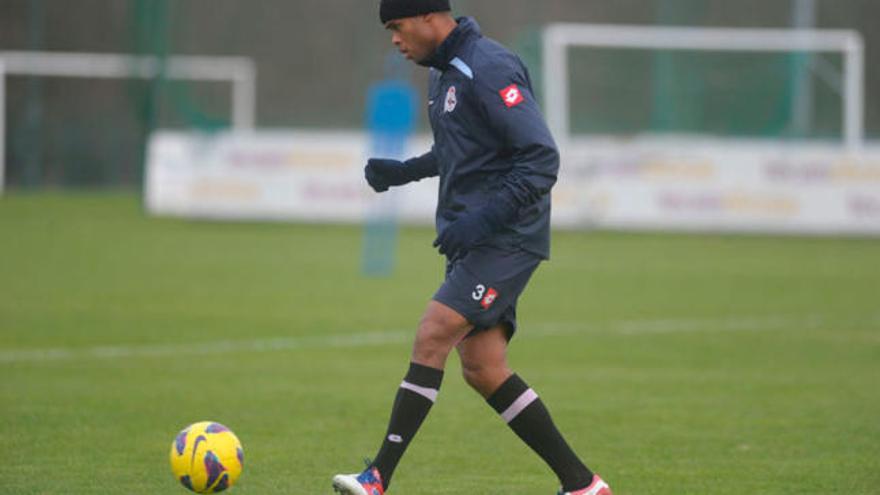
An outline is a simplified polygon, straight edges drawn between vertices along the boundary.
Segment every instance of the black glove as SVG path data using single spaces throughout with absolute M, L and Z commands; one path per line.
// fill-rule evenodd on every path
M 377 192 L 385 192 L 392 186 L 397 186 L 406 184 L 414 180 L 408 170 L 407 165 L 400 161 L 387 159 L 370 159 L 365 169 L 365 177 L 369 185 Z
M 377 192 L 385 192 L 392 186 L 398 186 L 429 177 L 437 176 L 439 172 L 437 163 L 433 151 L 424 155 L 410 159 L 405 162 L 387 159 L 370 159 L 365 169 L 365 177 L 370 186 Z
M 516 210 L 499 201 L 500 202 L 491 202 L 486 206 L 479 210 L 466 214 L 451 224 L 439 234 L 432 246 L 439 248 L 439 252 L 451 259 L 463 254 L 491 235 L 502 230 L 507 221 L 514 215 Z

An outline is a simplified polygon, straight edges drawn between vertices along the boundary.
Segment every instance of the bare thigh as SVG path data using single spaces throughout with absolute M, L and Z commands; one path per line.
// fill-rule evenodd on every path
M 476 334 L 460 342 L 456 347 L 461 360 L 462 372 L 467 383 L 486 399 L 499 388 L 512 374 L 507 362 L 507 353 L 508 343 L 506 329 L 502 324 L 487 330 Z
M 437 369 L 444 369 L 446 360 L 453 347 L 464 338 L 473 327 L 464 317 L 450 307 L 436 301 L 431 301 L 425 311 L 420 323 L 413 348 L 412 362 Z

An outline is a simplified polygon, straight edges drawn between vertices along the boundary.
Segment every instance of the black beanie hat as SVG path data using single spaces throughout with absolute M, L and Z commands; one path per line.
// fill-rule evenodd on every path
M 380 7 L 380 19 L 383 25 L 392 20 L 422 15 L 434 12 L 444 12 L 451 11 L 450 0 L 381 0 Z

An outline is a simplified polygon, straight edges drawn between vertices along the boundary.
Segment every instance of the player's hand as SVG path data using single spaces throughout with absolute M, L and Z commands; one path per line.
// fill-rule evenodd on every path
M 367 182 L 375 191 L 380 193 L 386 191 L 392 186 L 397 186 L 406 184 L 412 181 L 412 179 L 406 165 L 402 162 L 397 160 L 383 159 L 370 159 L 365 169 L 365 177 Z
M 467 214 L 449 225 L 442 231 L 434 241 L 433 246 L 438 249 L 440 253 L 451 259 L 463 254 L 494 233 L 500 227 L 493 212 L 488 209 L 484 209 Z

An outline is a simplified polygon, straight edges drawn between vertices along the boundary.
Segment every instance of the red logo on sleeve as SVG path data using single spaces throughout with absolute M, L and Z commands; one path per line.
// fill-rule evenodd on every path
M 514 107 L 525 101 L 521 91 L 516 84 L 513 84 L 501 90 L 500 94 L 504 102 L 508 108 Z

